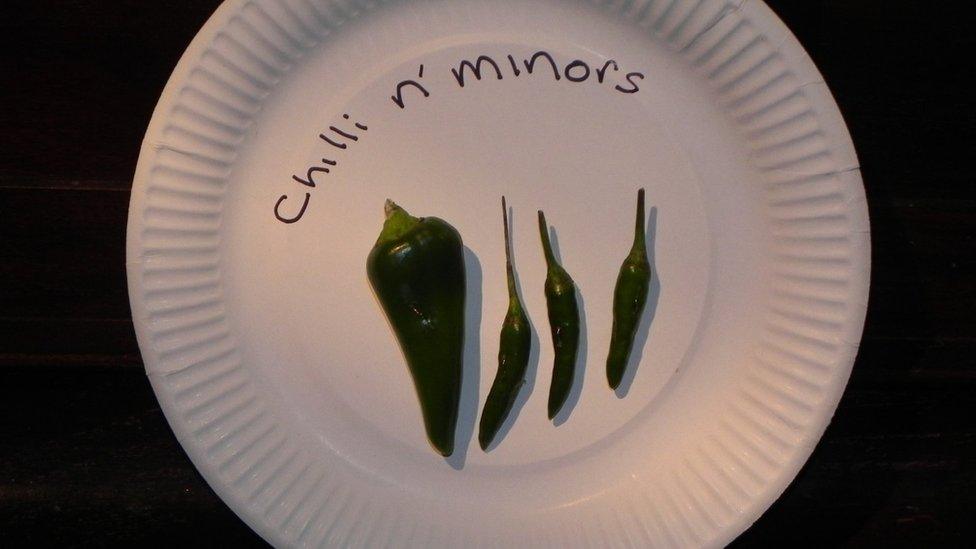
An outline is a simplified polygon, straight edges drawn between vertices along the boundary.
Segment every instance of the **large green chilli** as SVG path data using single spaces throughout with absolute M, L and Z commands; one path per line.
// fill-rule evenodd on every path
M 410 370 L 421 406 L 428 438 L 435 449 L 445 457 L 453 453 L 461 387 L 464 331 L 465 277 L 462 241 L 457 229 L 437 217 L 415 218 L 388 199 L 386 206 L 386 220 L 380 235 L 367 260 L 368 278 L 392 327 Z

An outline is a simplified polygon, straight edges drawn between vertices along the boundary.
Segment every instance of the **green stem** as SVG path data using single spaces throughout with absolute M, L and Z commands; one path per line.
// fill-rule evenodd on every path
M 638 201 L 635 228 L 634 240 L 631 253 L 643 255 L 646 250 L 645 227 L 645 191 L 642 187 L 638 193 Z
M 507 205 L 505 197 L 503 195 L 502 200 L 505 245 L 507 282 L 510 302 L 517 304 L 518 300 L 512 258 L 511 243 L 509 229 L 509 223 L 507 213 Z
M 539 209 L 538 214 L 538 220 L 541 239 L 548 268 L 557 263 L 553 253 L 548 230 L 548 226 L 543 211 Z
M 412 216 L 401 207 L 389 199 L 386 199 L 384 209 L 386 219 L 376 243 L 381 244 L 396 240 L 400 238 L 407 232 L 418 224 L 422 220 Z

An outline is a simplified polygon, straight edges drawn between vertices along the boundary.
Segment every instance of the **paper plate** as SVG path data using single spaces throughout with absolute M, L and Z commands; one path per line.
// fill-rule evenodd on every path
M 236 0 L 223 4 L 188 48 L 165 89 L 145 138 L 134 183 L 128 229 L 128 273 L 134 321 L 150 380 L 180 443 L 215 491 L 261 536 L 278 546 L 719 546 L 750 525 L 790 483 L 827 426 L 848 378 L 863 326 L 869 278 L 869 231 L 864 192 L 848 131 L 818 71 L 786 27 L 759 1 L 690 0 L 597 2 L 544 0 L 360 1 Z M 431 451 L 407 368 L 365 276 L 365 259 L 381 228 L 386 197 L 415 213 L 448 219 L 464 237 L 468 279 L 465 376 L 456 453 L 447 460 Z M 500 196 L 512 207 L 515 266 L 535 335 L 529 380 L 499 441 L 484 453 L 473 439 L 478 414 L 496 370 L 499 329 L 507 306 Z M 564 412 L 551 423 L 545 413 L 553 355 L 542 288 L 545 273 L 535 210 L 545 209 L 564 265 L 579 285 L 585 327 L 577 383 Z M 634 359 L 621 391 L 610 391 L 604 374 L 616 273 L 631 244 L 637 188 L 647 189 L 654 280 Z

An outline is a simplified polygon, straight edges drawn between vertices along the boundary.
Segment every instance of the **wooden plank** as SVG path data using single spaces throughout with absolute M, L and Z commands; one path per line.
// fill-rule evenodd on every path
M 125 275 L 125 226 L 129 193 L 106 191 L 54 191 L 39 189 L 0 189 L 0 317 L 7 319 L 65 318 L 124 319 L 130 318 Z
M 0 19 L 0 45 L 11 63 L 4 62 L 4 85 L 0 86 L 0 171 L 0 186 L 104 186 L 128 189 L 144 131 L 166 80 L 189 41 L 220 2 L 214 0 L 141 2 L 133 0 L 117 0 L 110 2 L 57 1 L 43 0 L 4 8 L 5 16 Z
M 131 319 L 53 318 L 0 318 L 0 367 L 28 364 L 58 366 L 66 368 L 85 368 L 105 366 L 142 368 L 142 363 Z
M 32 367 L 0 369 L 0 468 L 0 547 L 104 546 L 151 547 L 259 547 L 265 545 L 221 502 L 192 467 L 163 418 L 142 371 L 99 368 L 71 370 Z

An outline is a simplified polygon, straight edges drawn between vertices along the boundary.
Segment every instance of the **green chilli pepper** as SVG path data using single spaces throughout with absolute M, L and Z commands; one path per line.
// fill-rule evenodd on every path
M 641 316 L 646 304 L 651 277 L 651 269 L 645 241 L 645 225 L 644 188 L 638 191 L 638 200 L 634 239 L 631 250 L 620 268 L 614 292 L 613 309 L 613 323 L 610 347 L 606 365 L 608 382 L 612 389 L 616 389 L 621 383 L 632 349 Z
M 510 412 L 524 382 L 531 348 L 531 337 L 529 320 L 525 312 L 516 288 L 509 231 L 506 200 L 502 197 L 507 281 L 509 301 L 508 308 L 501 331 L 498 358 L 498 370 L 484 406 L 479 427 L 479 442 L 482 449 L 486 450 Z
M 378 239 L 368 256 L 367 265 L 368 278 L 392 327 L 410 370 L 421 406 L 428 438 L 435 449 L 444 456 L 452 455 L 453 450 L 461 387 L 464 326 L 465 276 L 462 240 L 457 230 L 445 221 L 435 217 L 415 218 L 388 199 L 385 205 L 386 220 Z
M 580 330 L 580 318 L 574 281 L 562 266 L 556 260 L 552 250 L 544 213 L 540 210 L 538 214 L 539 229 L 547 265 L 547 277 L 545 283 L 545 292 L 552 339 L 555 353 L 552 378 L 548 402 L 548 418 L 553 419 L 566 401 L 572 386 L 579 342 Z

